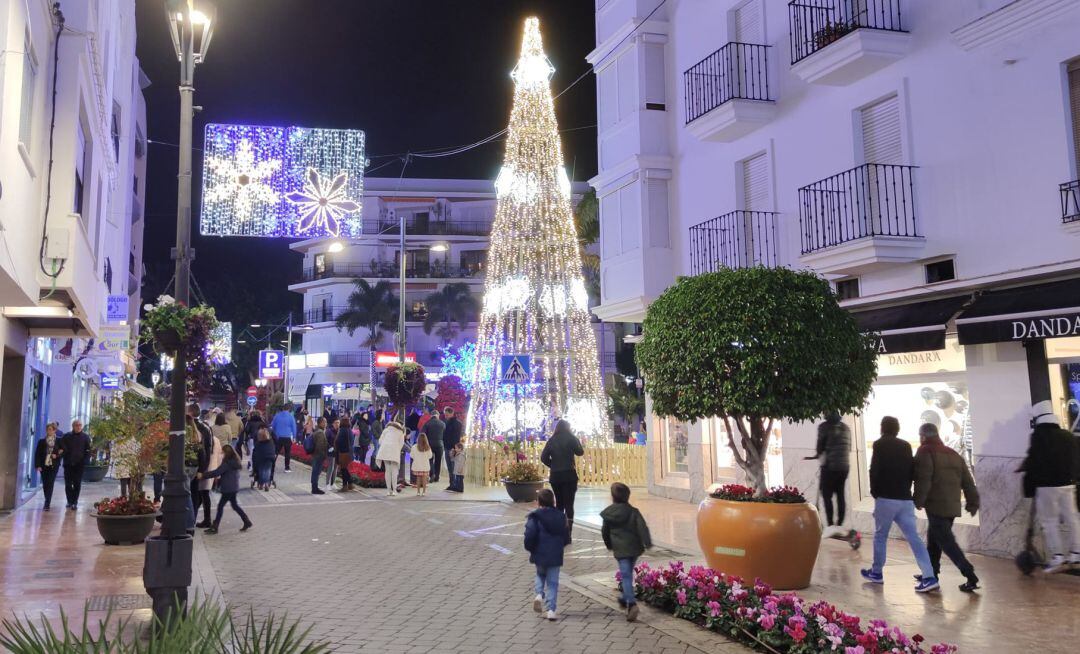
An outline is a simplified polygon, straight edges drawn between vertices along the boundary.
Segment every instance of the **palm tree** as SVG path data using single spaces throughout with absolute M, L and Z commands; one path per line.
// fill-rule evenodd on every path
M 595 189 L 590 188 L 582 197 L 574 209 L 574 220 L 579 242 L 579 248 L 583 264 L 583 271 L 587 288 L 591 297 L 599 298 L 600 290 L 599 279 L 600 259 L 599 255 L 589 251 L 589 247 L 597 242 L 600 236 L 599 211 L 599 203 Z
M 392 329 L 398 320 L 398 302 L 391 283 L 384 280 L 372 285 L 365 279 L 358 279 L 355 283 L 355 289 L 348 297 L 348 308 L 338 316 L 335 322 L 339 331 L 347 331 L 351 337 L 360 328 L 368 329 L 368 337 L 361 343 L 369 347 L 371 361 L 374 361 L 376 347 L 382 338 L 384 330 Z M 374 406 L 377 401 L 374 376 L 371 380 L 371 399 Z
M 423 324 L 423 328 L 426 334 L 430 334 L 438 323 L 442 323 L 436 331 L 439 336 L 448 342 L 453 340 L 466 323 L 476 321 L 480 308 L 480 304 L 476 297 L 471 294 L 469 284 L 457 282 L 445 285 L 440 291 L 428 295 L 425 301 L 427 312 Z

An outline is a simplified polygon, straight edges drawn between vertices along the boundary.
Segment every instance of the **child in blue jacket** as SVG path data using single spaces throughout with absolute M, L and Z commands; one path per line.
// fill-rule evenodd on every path
M 530 552 L 530 562 L 536 565 L 535 594 L 533 605 L 534 611 L 542 613 L 546 607 L 546 618 L 551 621 L 556 620 L 556 603 L 560 570 L 563 563 L 563 552 L 570 539 L 565 515 L 555 508 L 555 499 L 553 491 L 549 489 L 542 489 L 538 494 L 537 500 L 539 507 L 529 514 L 526 522 L 524 542 L 525 549 Z

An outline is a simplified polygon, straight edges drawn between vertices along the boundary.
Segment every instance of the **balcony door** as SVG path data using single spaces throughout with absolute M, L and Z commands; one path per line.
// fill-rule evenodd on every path
M 765 44 L 763 5 L 761 0 L 747 0 L 731 11 L 732 38 L 729 40 L 739 43 L 761 45 Z M 754 84 L 752 62 L 745 59 L 754 49 L 731 47 L 728 65 L 731 78 L 735 83 L 732 89 L 734 97 L 756 97 L 752 92 Z
M 743 210 L 735 224 L 734 242 L 729 246 L 724 248 L 725 251 L 734 251 L 737 259 L 731 267 L 747 267 L 766 263 L 763 249 L 767 244 L 755 242 L 754 216 L 756 212 L 764 212 L 772 210 L 770 189 L 771 183 L 769 153 L 764 152 L 744 160 L 740 164 L 742 206 Z
M 862 153 L 863 164 L 871 164 L 865 167 L 865 174 L 855 176 L 855 183 L 862 188 L 855 189 L 850 195 L 855 215 L 861 217 L 864 231 L 860 236 L 884 234 L 889 218 L 890 208 L 881 204 L 883 198 L 897 196 L 888 193 L 887 187 L 898 182 L 892 166 L 904 164 L 904 157 L 899 98 L 895 94 L 860 109 Z

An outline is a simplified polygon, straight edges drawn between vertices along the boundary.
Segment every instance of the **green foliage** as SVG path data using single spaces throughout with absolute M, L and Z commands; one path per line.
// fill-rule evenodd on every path
M 165 462 L 166 451 L 162 444 L 167 442 L 168 407 L 165 401 L 157 398 L 146 398 L 133 391 L 126 391 L 113 402 L 103 405 L 100 414 L 91 420 L 88 427 L 95 443 L 108 445 L 113 465 L 122 473 L 136 481 L 130 485 L 129 498 L 133 500 L 144 476 L 162 468 Z
M 716 416 L 726 420 L 735 458 L 760 491 L 764 491 L 763 463 L 772 420 L 806 421 L 833 410 L 845 413 L 862 408 L 876 375 L 876 353 L 871 339 L 860 332 L 851 314 L 839 307 L 827 282 L 811 273 L 779 268 L 754 267 L 681 278 L 649 306 L 644 325 L 644 337 L 635 350 L 656 414 L 687 422 Z M 738 435 L 742 452 L 734 444 Z
M 4 620 L 0 625 L 0 645 L 11 654 L 184 654 L 219 654 L 224 651 L 239 654 L 321 654 L 329 651 L 327 644 L 307 642 L 310 628 L 301 630 L 298 622 L 270 615 L 258 620 L 250 610 L 244 620 L 238 623 L 223 606 L 213 601 L 196 599 L 189 603 L 185 617 L 175 619 L 182 612 L 175 610 L 164 624 L 155 619 L 147 634 L 141 634 L 138 623 L 132 618 L 119 620 L 110 612 L 95 625 L 88 617 L 88 605 L 84 610 L 82 628 L 78 631 L 72 630 L 68 617 L 61 608 L 61 627 L 54 628 L 44 616 L 37 623 L 25 617 Z
M 582 197 L 574 209 L 574 220 L 583 266 L 583 272 L 587 290 L 591 298 L 596 299 L 600 294 L 599 276 L 600 258 L 598 254 L 592 252 L 588 249 L 598 241 L 600 236 L 599 203 L 595 189 L 590 188 Z
M 398 300 L 389 281 L 383 280 L 373 285 L 364 279 L 358 279 L 355 283 L 355 289 L 348 298 L 348 309 L 336 319 L 336 325 L 339 331 L 347 331 L 351 337 L 360 328 L 368 329 L 368 337 L 363 344 L 374 349 L 380 340 L 385 329 L 393 329 L 398 317 Z
M 615 416 L 629 422 L 636 419 L 643 414 L 645 407 L 644 399 L 638 395 L 632 384 L 628 384 L 621 378 L 617 377 L 607 388 L 607 394 L 611 402 L 611 409 Z
M 424 332 L 429 335 L 438 323 L 443 323 L 437 330 L 437 334 L 446 341 L 452 341 L 467 322 L 476 321 L 480 311 L 480 303 L 471 292 L 468 284 L 458 282 L 445 285 L 438 291 L 427 296 L 424 303 L 428 312 L 423 322 Z

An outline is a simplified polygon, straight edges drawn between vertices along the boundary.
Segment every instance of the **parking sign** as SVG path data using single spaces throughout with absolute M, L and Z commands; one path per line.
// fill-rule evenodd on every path
M 284 356 L 284 352 L 279 350 L 261 350 L 259 353 L 259 367 L 260 377 L 267 379 L 281 379 L 283 376 Z

